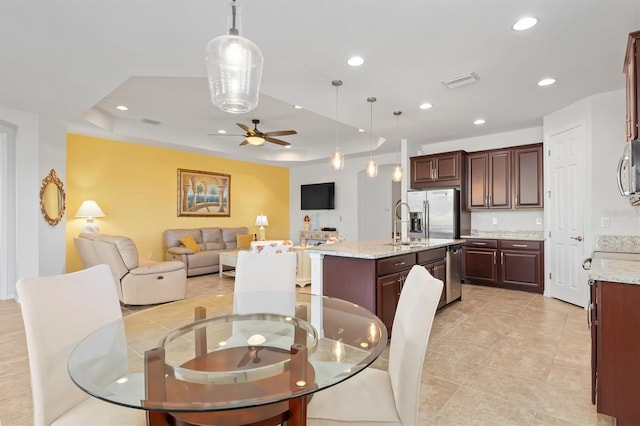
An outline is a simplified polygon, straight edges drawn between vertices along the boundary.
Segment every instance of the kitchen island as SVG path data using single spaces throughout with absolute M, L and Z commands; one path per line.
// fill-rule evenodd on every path
M 589 273 L 591 288 L 591 302 L 589 306 L 592 343 L 592 402 L 597 404 L 597 412 L 615 417 L 618 425 L 640 425 L 640 365 L 638 361 L 640 357 L 640 309 L 640 261 L 636 260 L 640 257 L 640 237 L 631 237 L 631 244 L 607 248 L 615 253 L 601 253 L 591 261 Z M 623 252 L 626 259 L 616 255 Z M 624 237 L 613 237 L 618 240 L 624 240 Z
M 394 245 L 388 240 L 349 241 L 312 247 L 305 249 L 311 259 L 311 293 L 335 297 L 353 302 L 375 313 L 385 324 L 390 333 L 400 292 L 409 271 L 416 264 L 425 266 L 432 275 L 445 283 L 439 307 L 462 298 L 460 286 L 450 286 L 455 280 L 459 285 L 460 266 L 451 268 L 447 271 L 447 251 L 459 248 L 465 240 L 458 239 L 431 239 L 417 243 Z M 453 278 L 447 279 L 449 274 L 453 274 Z

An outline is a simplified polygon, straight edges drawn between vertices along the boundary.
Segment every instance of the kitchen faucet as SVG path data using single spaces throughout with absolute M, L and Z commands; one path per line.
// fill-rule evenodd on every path
M 402 224 L 403 223 L 409 223 L 410 219 L 403 221 L 401 215 L 401 210 L 399 216 L 398 211 L 403 205 L 407 207 L 407 215 L 411 214 L 410 213 L 410 207 L 408 203 L 404 202 L 396 203 L 395 212 L 395 217 L 400 219 L 394 220 L 394 228 L 393 233 L 392 244 L 395 245 L 401 244 L 401 236 L 400 239 L 400 244 L 397 239 L 398 235 L 397 229 L 398 223 Z

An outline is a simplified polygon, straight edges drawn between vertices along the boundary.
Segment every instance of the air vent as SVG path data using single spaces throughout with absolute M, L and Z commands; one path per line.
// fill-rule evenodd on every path
M 479 79 L 477 75 L 473 72 L 471 72 L 460 76 L 442 81 L 443 84 L 450 88 L 455 88 L 466 85 L 474 83 Z
M 161 124 L 161 122 L 156 120 L 145 118 L 144 117 L 141 121 L 144 123 L 150 124 L 157 125 Z

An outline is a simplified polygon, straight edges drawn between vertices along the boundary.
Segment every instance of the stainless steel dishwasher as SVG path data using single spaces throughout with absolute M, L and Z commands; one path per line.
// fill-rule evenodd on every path
M 462 244 L 458 245 L 447 246 L 446 259 L 446 302 L 447 304 L 455 300 L 461 300 L 462 298 L 461 290 L 462 268 Z

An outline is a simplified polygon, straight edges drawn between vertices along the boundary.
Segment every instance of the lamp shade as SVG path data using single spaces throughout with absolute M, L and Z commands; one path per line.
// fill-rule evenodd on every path
M 75 216 L 80 218 L 84 217 L 86 218 L 105 217 L 104 213 L 99 206 L 94 200 L 85 200 L 81 205 L 77 212 L 76 212 Z
M 265 215 L 258 215 L 256 219 L 255 226 L 267 226 L 269 225 L 267 216 Z

